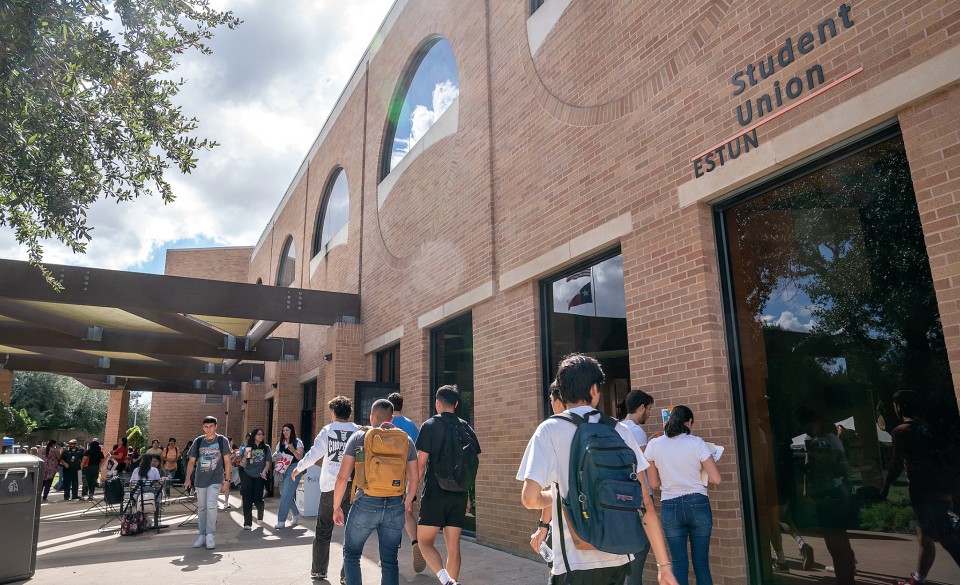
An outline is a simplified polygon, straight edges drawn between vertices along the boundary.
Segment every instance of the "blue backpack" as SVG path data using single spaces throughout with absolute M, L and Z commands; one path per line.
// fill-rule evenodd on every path
M 567 421 L 577 426 L 571 445 L 569 468 L 569 490 L 565 498 L 558 498 L 556 514 L 561 514 L 560 499 L 566 512 L 557 518 L 567 518 L 572 533 L 598 550 L 614 554 L 632 554 L 644 549 L 648 542 L 643 527 L 644 506 L 641 486 L 638 480 L 637 461 L 636 455 L 616 430 L 617 421 L 611 417 L 594 410 L 582 417 L 572 412 L 565 412 L 551 417 Z M 568 568 L 563 533 L 560 529 L 561 551 Z M 587 418 L 600 414 L 599 422 L 591 423 Z

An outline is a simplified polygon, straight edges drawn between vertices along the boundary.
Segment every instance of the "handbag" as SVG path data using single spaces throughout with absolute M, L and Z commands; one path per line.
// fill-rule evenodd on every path
M 144 530 L 145 522 L 145 516 L 143 512 L 138 511 L 134 512 L 130 512 L 122 514 L 120 521 L 120 536 L 129 536 L 141 534 Z
M 85 455 L 82 459 L 81 462 L 81 469 L 86 469 L 89 465 L 89 456 Z

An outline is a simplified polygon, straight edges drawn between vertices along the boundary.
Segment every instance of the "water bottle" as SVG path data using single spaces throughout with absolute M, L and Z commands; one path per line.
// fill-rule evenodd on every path
M 548 546 L 545 541 L 540 544 L 539 550 L 540 554 L 544 560 L 548 563 L 553 563 L 553 555 L 552 548 Z

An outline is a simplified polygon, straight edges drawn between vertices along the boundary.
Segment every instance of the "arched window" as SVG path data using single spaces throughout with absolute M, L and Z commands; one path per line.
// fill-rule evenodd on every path
M 281 286 L 286 287 L 293 284 L 295 277 L 295 262 L 296 258 L 295 245 L 292 236 L 288 236 L 285 241 L 280 257 L 276 283 L 276 286 Z
M 262 278 L 258 278 L 256 282 L 257 285 L 262 285 Z
M 459 80 L 457 67 L 451 46 L 447 40 L 441 37 L 432 37 L 421 45 L 406 72 L 390 105 L 382 162 L 381 177 L 387 176 L 444 112 L 459 96 Z
M 312 247 L 312 257 L 322 252 L 326 252 L 332 239 L 347 222 L 349 218 L 349 198 L 346 172 L 340 167 L 336 167 L 327 183 L 317 217 Z

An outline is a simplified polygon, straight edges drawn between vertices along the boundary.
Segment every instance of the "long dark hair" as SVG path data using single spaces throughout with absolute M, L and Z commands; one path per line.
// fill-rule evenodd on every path
M 263 429 L 258 428 L 254 428 L 250 433 L 248 437 L 247 443 L 246 447 L 252 448 L 258 446 L 256 442 L 256 437 L 259 432 L 263 432 Z M 259 445 L 263 445 L 265 444 L 262 440 Z
M 103 454 L 102 449 L 100 443 L 97 441 L 92 441 L 88 447 L 88 453 L 93 454 Z
M 138 471 L 139 479 L 146 480 L 150 469 L 151 468 L 151 464 L 154 459 L 160 460 L 159 456 L 152 454 L 146 454 L 142 459 Z
M 45 456 L 49 457 L 51 447 L 53 447 L 57 445 L 57 441 L 53 439 L 52 439 L 47 442 L 45 453 Z
M 690 434 L 690 429 L 686 424 L 694 420 L 694 417 L 691 409 L 684 405 L 676 405 L 673 409 L 668 420 L 665 425 L 664 429 L 666 436 L 671 438 L 683 434 Z
M 289 428 L 291 432 L 289 441 L 285 440 L 281 429 L 279 441 L 279 448 L 285 448 L 288 444 L 292 444 L 295 448 L 296 446 L 297 437 L 294 425 L 291 423 L 285 423 L 282 428 Z

